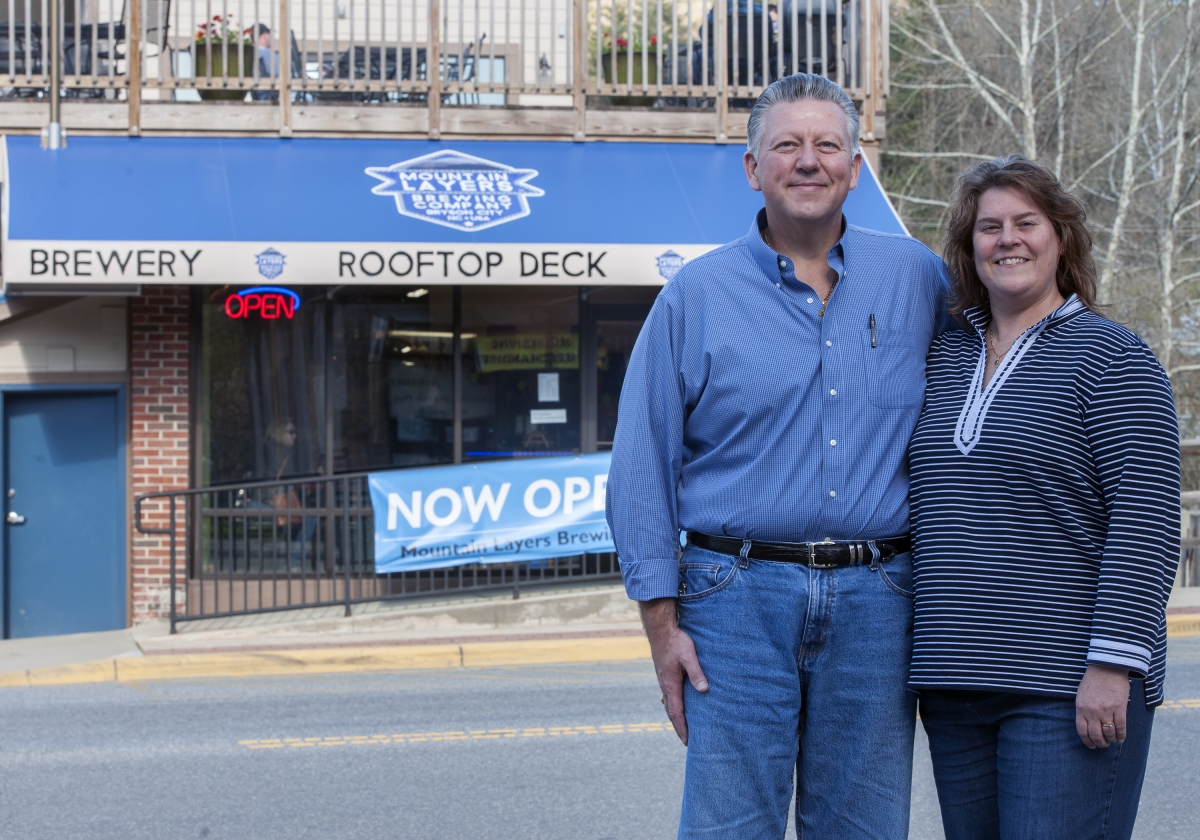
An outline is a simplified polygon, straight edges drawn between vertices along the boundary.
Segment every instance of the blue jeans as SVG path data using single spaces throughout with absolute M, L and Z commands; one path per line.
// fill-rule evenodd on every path
M 689 731 L 680 838 L 779 840 L 784 836 L 794 775 L 797 783 L 796 814 L 799 837 L 820 840 L 906 840 L 908 829 L 916 697 L 906 689 L 912 635 L 911 554 L 903 554 L 874 569 L 864 566 L 822 570 L 789 563 L 743 560 L 688 545 L 681 559 L 680 627 L 691 636 L 710 687 L 706 694 L 685 685 L 685 710 Z
M 962 691 L 920 691 L 921 719 L 928 736 L 946 838 L 950 840 L 1045 840 L 1053 837 L 1074 840 L 1118 840 L 1131 837 L 1146 765 L 1154 712 L 1146 709 L 1143 681 L 1133 679 L 1127 715 L 1127 741 L 1094 751 L 1083 745 L 1076 731 L 1074 700 L 1000 692 Z

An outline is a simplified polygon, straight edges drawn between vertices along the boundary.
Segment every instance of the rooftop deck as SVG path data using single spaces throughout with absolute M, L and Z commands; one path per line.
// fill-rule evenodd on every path
M 864 141 L 869 148 L 883 137 L 887 78 L 887 0 L 780 0 L 775 4 L 728 0 L 285 0 L 0 0 L 0 133 L 44 133 L 54 114 L 70 134 L 324 136 L 529 136 L 570 139 L 728 141 L 744 140 L 748 107 L 766 84 L 793 71 L 818 72 L 840 83 L 862 108 Z

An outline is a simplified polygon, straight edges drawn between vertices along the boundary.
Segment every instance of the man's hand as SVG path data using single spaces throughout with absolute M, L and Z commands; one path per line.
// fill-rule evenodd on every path
M 1115 742 L 1124 742 L 1126 735 L 1126 713 L 1130 693 L 1129 674 L 1127 670 L 1093 664 L 1088 667 L 1077 692 L 1076 703 L 1076 721 L 1077 731 L 1083 743 L 1091 749 L 1104 748 Z
M 707 692 L 708 684 L 700 667 L 693 642 L 690 637 L 679 628 L 676 614 L 677 602 L 671 597 L 639 603 L 642 621 L 650 644 L 654 663 L 667 714 L 683 744 L 688 743 L 688 731 L 684 706 L 684 678 L 689 678 L 696 691 Z

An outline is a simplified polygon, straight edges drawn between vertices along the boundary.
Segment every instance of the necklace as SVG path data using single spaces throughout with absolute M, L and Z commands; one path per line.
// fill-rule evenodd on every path
M 838 281 L 836 275 L 831 285 L 829 291 L 822 300 L 822 306 L 818 313 L 818 317 L 823 317 L 830 299 Z
M 836 273 L 830 285 L 829 291 L 821 299 L 822 305 L 818 313 L 818 317 L 823 317 L 834 290 L 840 278 Z M 775 251 L 768 228 L 762 228 L 761 233 L 764 244 Z
M 1007 352 L 1012 348 L 1013 341 L 1003 352 L 999 351 L 993 330 L 989 327 L 985 334 L 987 342 L 995 357 L 993 365 L 998 368 Z

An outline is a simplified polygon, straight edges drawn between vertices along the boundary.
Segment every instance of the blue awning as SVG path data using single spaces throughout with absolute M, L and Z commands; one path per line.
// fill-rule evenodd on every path
M 229 283 L 343 284 L 348 283 L 514 283 L 659 284 L 684 262 L 744 233 L 762 198 L 747 186 L 742 165 L 743 146 L 706 144 L 306 139 L 138 138 L 77 137 L 66 150 L 45 151 L 34 136 L 5 138 L 3 270 L 6 284 Z M 900 234 L 904 228 L 866 165 L 845 209 L 851 223 Z

